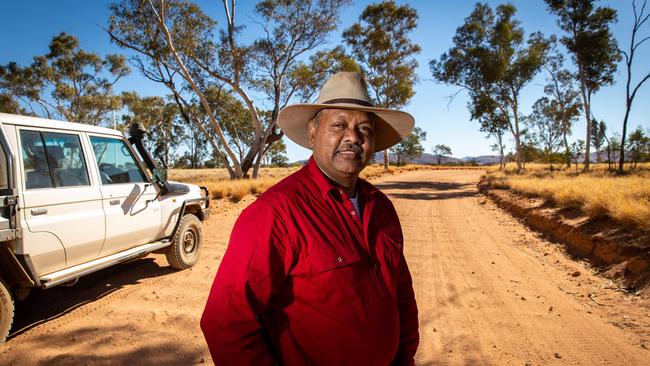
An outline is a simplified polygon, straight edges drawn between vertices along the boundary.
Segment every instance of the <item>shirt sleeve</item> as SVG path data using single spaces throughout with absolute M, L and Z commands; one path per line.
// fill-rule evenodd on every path
M 278 363 L 266 338 L 261 319 L 269 302 L 285 280 L 293 259 L 293 252 L 288 243 L 286 226 L 282 224 L 280 216 L 270 204 L 258 200 L 241 214 L 234 226 L 228 246 L 213 283 L 201 320 L 201 327 L 214 362 L 218 365 L 273 365 Z
M 419 344 L 419 335 L 418 310 L 412 283 L 412 278 L 405 258 L 402 252 L 400 263 L 400 270 L 397 287 L 397 298 L 400 323 L 400 339 L 398 351 L 393 363 L 393 365 L 400 365 L 411 366 L 415 364 L 414 358 Z M 403 235 L 400 229 L 399 236 L 399 242 L 404 243 Z M 395 220 L 400 221 L 395 211 Z
M 397 295 L 400 324 L 400 339 L 398 352 L 392 365 L 414 365 L 414 359 L 419 342 L 418 319 L 418 312 L 410 272 L 406 260 L 402 254 L 397 291 Z

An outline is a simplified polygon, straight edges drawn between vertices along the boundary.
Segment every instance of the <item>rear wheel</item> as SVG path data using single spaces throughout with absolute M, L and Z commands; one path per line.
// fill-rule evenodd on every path
M 186 269 L 191 267 L 198 261 L 200 249 L 202 241 L 202 230 L 200 221 L 194 214 L 187 214 L 182 217 L 177 231 L 173 239 L 172 243 L 165 252 L 167 260 L 171 267 L 178 269 Z
M 5 284 L 1 279 L 0 282 L 0 343 L 4 342 L 9 333 L 13 321 L 14 311 L 14 306 L 13 299 L 9 290 Z

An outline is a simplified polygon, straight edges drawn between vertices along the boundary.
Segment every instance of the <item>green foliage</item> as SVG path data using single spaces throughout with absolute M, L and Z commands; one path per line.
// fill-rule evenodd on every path
M 368 5 L 360 16 L 359 21 L 343 32 L 343 39 L 351 47 L 353 56 L 361 66 L 363 72 L 369 84 L 376 105 L 385 108 L 400 108 L 407 104 L 411 97 L 415 94 L 414 87 L 417 80 L 416 74 L 417 62 L 414 56 L 420 52 L 420 47 L 410 41 L 409 34 L 416 28 L 418 16 L 416 10 L 407 5 L 397 5 L 393 0 Z
M 301 102 L 306 103 L 312 101 L 325 80 L 329 79 L 333 74 L 342 71 L 348 71 L 361 72 L 360 67 L 355 60 L 346 54 L 342 46 L 338 46 L 333 49 L 329 50 L 318 51 L 310 57 L 308 63 L 300 62 L 291 72 L 291 87 L 296 90 L 295 95 Z
M 523 87 L 531 81 L 545 62 L 550 42 L 539 32 L 532 33 L 526 40 L 519 21 L 513 18 L 517 8 L 510 4 L 498 5 L 495 12 L 487 4 L 477 3 L 474 9 L 457 30 L 453 40 L 454 46 L 447 52 L 442 54 L 439 59 L 430 61 L 430 69 L 435 79 L 440 82 L 461 87 L 469 93 L 470 99 L 469 106 L 471 118 L 480 122 L 483 130 L 493 134 L 503 131 L 503 126 L 505 121 L 514 138 L 518 166 L 521 170 L 520 146 L 521 133 L 519 123 L 519 95 Z
M 123 56 L 111 54 L 103 58 L 97 54 L 81 50 L 78 39 L 63 32 L 53 38 L 49 45 L 49 54 L 34 57 L 31 65 L 22 67 L 13 62 L 0 66 L 0 92 L 11 95 L 21 101 L 31 113 L 42 115 L 48 118 L 57 118 L 70 121 L 98 125 L 106 121 L 109 113 L 121 107 L 120 97 L 113 94 L 113 85 L 121 78 L 127 75 L 130 71 Z
M 532 140 L 542 152 L 546 163 L 551 163 L 551 158 L 557 151 L 560 146 L 563 133 L 561 121 L 555 118 L 555 109 L 553 103 L 548 97 L 544 96 L 537 100 L 533 106 L 533 111 L 525 120 L 526 124 L 530 131 Z
M 281 139 L 272 144 L 265 155 L 265 157 L 267 160 L 267 165 L 277 167 L 287 167 L 289 162 L 288 158 L 286 154 L 287 153 L 286 149 L 286 145 Z
M 9 93 L 0 93 L 0 113 L 8 113 L 22 115 L 32 115 L 27 111 L 21 107 L 20 103 Z
M 555 120 L 561 132 L 564 146 L 567 167 L 570 168 L 571 162 L 570 155 L 570 147 L 568 141 L 568 137 L 572 132 L 572 127 L 576 121 L 582 109 L 582 104 L 579 99 L 579 93 L 576 89 L 574 75 L 564 68 L 564 56 L 557 50 L 555 41 L 554 41 L 551 55 L 548 57 L 545 67 L 548 72 L 547 83 L 544 88 L 544 92 L 550 100 L 547 110 L 550 118 Z
M 581 139 L 578 139 L 578 140 L 572 143 L 570 151 L 571 155 L 571 159 L 574 163 L 576 168 L 576 174 L 578 171 L 578 164 L 580 157 L 584 157 L 585 151 L 585 141 Z
M 561 42 L 571 54 L 577 67 L 576 79 L 580 82 L 587 128 L 586 141 L 591 141 L 590 104 L 592 95 L 602 87 L 613 83 L 618 61 L 621 59 L 617 43 L 610 31 L 610 24 L 616 22 L 616 11 L 608 7 L 594 7 L 594 0 L 545 0 L 551 13 L 557 15 L 557 25 L 568 34 L 561 38 Z M 585 170 L 589 170 L 589 152 L 591 143 L 586 143 Z
M 650 160 L 650 136 L 647 135 L 640 126 L 630 133 L 628 139 L 628 144 L 634 169 L 636 167 L 639 161 Z
M 236 24 L 236 2 L 224 1 L 225 24 L 222 28 L 196 4 L 178 0 L 164 0 L 153 2 L 143 2 L 139 0 L 119 0 L 111 6 L 112 14 L 108 31 L 113 41 L 120 46 L 136 52 L 134 59 L 141 73 L 153 81 L 159 82 L 172 92 L 187 122 L 196 126 L 210 142 L 216 155 L 229 171 L 231 178 L 245 178 L 252 167 L 255 178 L 264 153 L 283 136 L 276 124 L 278 112 L 294 98 L 301 98 L 313 94 L 313 85 L 323 83 L 319 79 L 331 71 L 323 66 L 312 75 L 300 59 L 323 44 L 330 33 L 337 27 L 340 12 L 351 0 L 260 1 L 255 8 L 254 20 L 263 30 L 258 38 L 246 44 L 240 40 L 244 27 Z M 235 110 L 235 119 L 227 120 L 227 115 L 219 112 L 212 101 L 214 89 L 223 89 L 241 104 L 231 104 L 227 109 Z M 315 57 L 311 62 L 319 62 L 320 58 L 340 60 L 339 67 L 346 68 L 351 66 L 338 51 Z M 264 117 L 260 111 L 261 104 L 271 112 Z M 241 106 L 247 110 L 248 120 L 242 119 Z
M 124 131 L 128 131 L 129 126 L 133 123 L 141 123 L 148 132 L 148 137 L 145 141 L 150 152 L 161 162 L 164 167 L 171 166 L 176 158 L 176 153 L 182 143 L 186 142 L 187 135 L 184 129 L 183 120 L 177 105 L 173 102 L 158 96 L 144 97 L 139 96 L 136 92 L 127 92 L 122 94 L 122 98 L 126 111 L 122 116 L 122 122 L 119 128 Z
M 602 149 L 605 144 L 606 136 L 606 129 L 607 127 L 604 121 L 598 122 L 594 117 L 591 121 L 591 139 L 590 144 L 595 148 L 596 152 L 596 156 L 597 162 L 600 162 L 600 153 Z
M 638 91 L 650 78 L 650 71 L 647 71 L 645 75 L 640 78 L 635 82 L 633 82 L 633 66 L 635 54 L 639 47 L 644 43 L 650 39 L 650 37 L 644 36 L 637 38 L 639 30 L 645 25 L 649 24 L 650 14 L 645 13 L 647 2 L 648 1 L 644 0 L 640 10 L 637 9 L 636 0 L 632 0 L 632 4 L 634 19 L 630 40 L 629 48 L 625 51 L 620 51 L 624 57 L 627 70 L 626 95 L 626 101 L 625 105 L 626 109 L 625 115 L 623 120 L 622 137 L 620 146 L 619 169 L 619 173 L 622 173 L 624 168 L 625 144 L 625 139 L 627 131 L 627 125 L 631 108 Z
M 415 157 L 420 155 L 425 151 L 421 144 L 426 140 L 426 131 L 424 131 L 418 127 L 415 127 L 409 136 L 404 137 L 400 143 L 391 148 L 391 152 L 397 157 L 397 164 L 398 166 L 406 162 L 407 159 Z
M 452 155 L 452 153 L 451 148 L 447 146 L 442 144 L 439 144 L 434 146 L 433 150 L 433 154 L 436 156 L 437 160 L 437 165 L 441 165 L 442 158 L 444 158 L 444 156 L 448 156 Z

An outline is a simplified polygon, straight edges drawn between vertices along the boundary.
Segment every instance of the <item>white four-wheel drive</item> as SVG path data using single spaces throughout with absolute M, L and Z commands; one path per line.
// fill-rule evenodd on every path
M 13 319 L 15 299 L 24 299 L 32 287 L 49 288 L 56 285 L 74 283 L 79 277 L 116 264 L 144 256 L 151 252 L 165 253 L 170 266 L 179 269 L 189 268 L 197 262 L 202 239 L 201 222 L 209 217 L 209 193 L 205 187 L 167 181 L 165 169 L 158 169 L 142 142 L 146 131 L 138 124 L 131 126 L 128 139 L 117 130 L 74 123 L 0 113 L 0 342 L 4 341 L 9 333 Z

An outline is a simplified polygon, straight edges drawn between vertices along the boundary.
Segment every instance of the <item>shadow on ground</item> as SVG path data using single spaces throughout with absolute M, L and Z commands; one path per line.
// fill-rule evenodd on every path
M 376 187 L 385 192 L 391 197 L 400 199 L 423 200 L 441 200 L 457 198 L 477 196 L 479 194 L 474 183 L 461 183 L 439 182 L 389 182 L 376 184 Z M 390 192 L 396 190 L 397 192 Z M 398 192 L 404 190 L 405 192 Z
M 95 327 L 82 327 L 63 333 L 57 334 L 57 338 L 66 339 L 73 347 L 63 349 L 56 355 L 42 360 L 39 364 L 56 365 L 139 365 L 143 364 L 156 365 L 191 365 L 205 362 L 199 349 L 195 347 L 190 347 L 167 340 L 164 335 L 149 334 L 150 342 L 146 345 L 131 350 L 122 346 L 112 348 L 111 345 L 124 343 L 124 339 L 116 339 L 108 334 L 124 334 L 126 339 L 133 336 L 134 330 L 127 326 L 115 326 L 111 327 L 103 327 L 104 332 L 98 333 Z M 29 340 L 29 349 L 40 349 L 51 347 L 51 340 L 47 336 Z M 10 365 L 24 365 L 20 353 L 14 356 L 3 359 L 3 364 Z M 103 350 L 104 354 L 97 354 L 99 349 Z
M 35 288 L 26 299 L 17 302 L 12 331 L 7 340 L 9 340 L 36 326 L 64 315 L 79 307 L 98 300 L 131 284 L 136 284 L 144 279 L 162 276 L 175 272 L 171 267 L 161 267 L 155 263 L 153 258 L 147 258 L 111 267 L 83 277 L 73 286 L 59 286 L 46 290 Z

